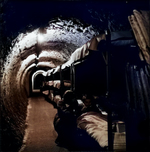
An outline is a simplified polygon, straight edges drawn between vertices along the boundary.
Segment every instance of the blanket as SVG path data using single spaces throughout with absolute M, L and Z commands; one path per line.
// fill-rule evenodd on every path
M 86 130 L 86 132 L 98 142 L 101 147 L 105 147 L 108 146 L 108 135 L 107 120 L 107 116 L 100 114 L 102 113 L 94 112 L 88 112 L 84 113 L 80 116 L 79 116 L 77 120 L 77 124 L 78 128 L 85 130 Z

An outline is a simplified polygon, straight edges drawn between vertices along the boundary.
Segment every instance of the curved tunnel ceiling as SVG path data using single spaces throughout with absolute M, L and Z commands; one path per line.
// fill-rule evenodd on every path
M 19 139 L 19 142 L 22 142 L 24 134 L 25 128 L 25 124 L 28 101 L 28 97 L 30 94 L 30 90 L 31 74 L 34 75 L 37 71 L 50 69 L 55 67 L 66 62 L 74 51 L 79 47 L 83 45 L 88 41 L 95 35 L 99 33 L 91 26 L 83 27 L 82 23 L 75 23 L 71 20 L 65 21 L 67 20 L 62 20 L 58 19 L 58 21 L 50 23 L 48 27 L 43 28 L 39 28 L 25 34 L 21 33 L 15 40 L 14 46 L 12 47 L 10 52 L 4 65 L 4 69 L 2 83 L 2 89 L 3 105 L 5 108 L 5 112 L 7 116 L 8 120 L 6 120 L 14 132 L 15 136 Z M 12 122 L 10 125 L 10 119 Z

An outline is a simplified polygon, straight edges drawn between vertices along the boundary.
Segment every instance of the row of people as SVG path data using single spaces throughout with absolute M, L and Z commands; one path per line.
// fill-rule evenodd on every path
M 62 98 L 59 94 L 55 93 L 53 96 L 51 90 L 50 93 L 52 95 L 46 96 L 45 96 L 47 101 L 54 105 L 54 108 L 57 108 L 57 113 L 54 119 L 54 127 L 56 131 L 58 134 L 58 136 L 55 142 L 60 146 L 66 147 L 67 149 L 72 150 L 102 150 L 98 142 L 90 136 L 88 135 L 86 131 L 78 127 L 77 120 L 82 114 L 93 111 L 97 113 L 101 113 L 100 109 L 97 107 L 94 99 L 93 95 L 87 94 L 82 95 L 82 99 L 76 99 L 76 97 L 75 93 L 70 90 L 66 90 Z

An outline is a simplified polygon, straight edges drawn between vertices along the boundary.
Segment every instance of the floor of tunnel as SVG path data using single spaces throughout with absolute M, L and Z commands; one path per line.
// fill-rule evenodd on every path
M 57 138 L 57 134 L 54 128 L 53 123 L 54 118 L 57 112 L 57 109 L 54 109 L 53 105 L 49 103 L 41 96 L 33 96 L 33 97 L 28 98 L 29 102 L 27 110 L 27 118 L 26 123 L 27 121 L 27 127 L 25 131 L 25 135 L 23 145 L 20 151 L 18 152 L 67 152 L 71 151 L 63 147 L 58 146 L 55 142 L 56 138 Z M 125 134 L 119 134 L 119 137 L 116 133 L 115 136 L 115 148 L 117 152 L 117 149 L 120 149 L 120 143 L 123 144 L 123 150 L 121 146 L 121 149 L 123 152 L 125 149 L 124 135 Z M 86 140 L 86 141 L 81 141 L 81 140 L 77 142 L 76 144 L 79 145 L 79 144 L 78 142 L 82 142 L 80 144 L 83 144 L 85 146 L 86 144 L 88 149 L 87 140 L 88 142 L 89 140 L 88 144 L 91 143 L 92 140 L 87 136 L 89 135 L 85 135 Z M 122 142 L 118 142 L 118 140 L 120 141 Z M 81 138 L 84 140 L 85 140 L 85 139 Z
M 55 143 L 55 139 L 57 138 L 57 134 L 54 129 L 53 124 L 53 120 L 55 115 L 57 111 L 53 106 L 46 101 L 45 101 L 44 97 L 40 96 L 35 96 L 30 98 L 29 99 L 29 103 L 27 111 L 27 127 L 24 139 L 24 144 L 21 149 L 20 152 L 68 152 L 68 150 L 62 147 L 57 146 Z

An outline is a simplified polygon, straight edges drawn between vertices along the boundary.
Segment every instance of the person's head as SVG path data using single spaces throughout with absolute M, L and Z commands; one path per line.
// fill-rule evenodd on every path
M 83 95 L 82 99 L 85 106 L 87 106 L 87 107 L 92 105 L 93 96 L 89 94 L 85 94 L 87 95 Z
M 68 90 L 66 91 L 65 92 L 63 96 L 63 102 L 64 100 L 65 104 L 69 104 L 70 106 L 70 102 L 71 103 L 74 98 L 75 100 L 75 94 L 72 92 L 74 91 Z
M 54 98 L 54 102 L 58 104 L 59 101 L 61 101 L 61 96 L 59 95 L 55 95 Z

